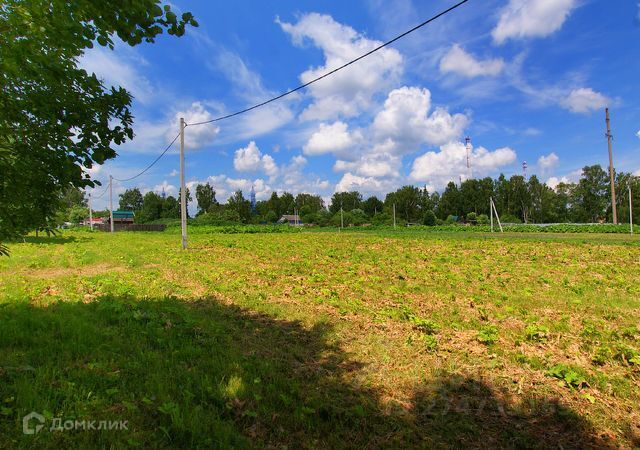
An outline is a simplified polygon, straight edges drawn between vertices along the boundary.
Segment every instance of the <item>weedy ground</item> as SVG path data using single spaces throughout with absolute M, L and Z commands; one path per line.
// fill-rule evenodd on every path
M 103 233 L 67 232 L 56 238 L 34 238 L 10 245 L 11 257 L 0 259 L 0 448 L 172 447 L 263 448 L 629 448 L 640 445 L 640 241 L 621 235 L 494 235 L 389 231 L 360 233 L 191 234 L 189 250 L 180 252 L 178 233 Z M 127 421 L 127 430 L 49 430 L 55 418 L 65 421 Z M 33 410 L 46 417 L 45 428 L 35 435 L 22 434 L 22 417 Z

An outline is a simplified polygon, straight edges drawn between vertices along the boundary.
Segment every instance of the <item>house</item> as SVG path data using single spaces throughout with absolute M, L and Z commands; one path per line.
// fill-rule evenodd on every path
M 284 215 L 279 219 L 277 223 L 280 224 L 284 224 L 286 223 L 292 226 L 302 226 L 303 224 L 301 220 L 300 219 L 299 215 L 295 214 L 297 215 Z
M 135 215 L 133 211 L 123 210 L 117 210 L 113 212 L 113 219 L 114 225 L 119 224 L 130 224 L 134 223 L 134 217 Z M 107 218 L 105 223 L 109 223 L 109 218 Z
M 91 218 L 92 219 L 87 218 L 84 220 L 83 225 L 88 226 L 92 225 L 95 226 L 104 224 L 107 220 L 106 218 L 95 217 Z

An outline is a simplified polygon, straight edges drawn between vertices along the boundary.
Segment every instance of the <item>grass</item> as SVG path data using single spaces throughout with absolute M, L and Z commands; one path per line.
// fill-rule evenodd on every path
M 590 447 L 631 448 L 640 445 L 640 270 L 640 240 L 621 235 L 426 233 L 419 230 L 350 232 L 212 233 L 205 228 L 190 235 L 190 249 L 181 253 L 178 233 L 103 233 L 67 232 L 57 238 L 36 238 L 10 245 L 11 257 L 0 259 L 0 448 L 108 447 L 173 448 L 204 447 L 227 448 L 403 448 Z M 48 431 L 53 419 L 127 421 L 127 430 Z M 34 410 L 46 416 L 45 430 L 31 436 L 22 434 L 22 417 Z

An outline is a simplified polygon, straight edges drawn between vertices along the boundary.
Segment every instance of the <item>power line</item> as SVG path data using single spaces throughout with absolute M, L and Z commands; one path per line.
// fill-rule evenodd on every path
M 90 194 L 91 199 L 99 199 L 105 195 L 109 187 L 108 184 L 107 186 L 102 193 L 98 196 L 93 196 Z
M 266 105 L 282 98 L 307 87 L 351 65 L 384 48 L 413 32 L 423 27 L 458 8 L 470 0 L 463 0 L 458 3 L 388 41 L 356 58 L 310 81 L 270 99 L 239 111 L 209 120 L 184 125 L 186 126 L 197 126 L 211 123 L 219 121 L 243 114 Z M 134 176 L 124 179 L 113 178 L 113 180 L 120 182 L 127 182 L 137 178 L 145 173 L 159 161 L 168 151 L 179 137 L 181 133 L 178 133 L 166 148 L 152 163 L 139 173 Z
M 359 61 L 404 37 L 413 32 L 423 27 L 463 5 L 470 0 L 463 0 L 455 5 L 445 10 L 405 32 L 386 42 L 366 53 L 310 81 L 263 102 L 233 113 L 218 117 L 210 120 L 187 124 L 187 126 L 195 126 L 202 125 L 224 120 L 250 111 L 266 105 L 307 87 Z
M 159 156 L 148 166 L 138 174 L 129 178 L 121 179 L 113 178 L 113 180 L 121 182 L 125 182 L 130 181 L 142 175 L 146 172 L 158 162 L 168 151 L 173 145 L 180 135 L 180 133 L 178 133 L 171 142 Z

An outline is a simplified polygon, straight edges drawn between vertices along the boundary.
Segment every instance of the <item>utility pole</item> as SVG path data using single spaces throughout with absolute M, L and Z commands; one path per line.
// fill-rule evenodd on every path
M 93 231 L 92 211 L 91 196 L 91 194 L 89 194 L 88 197 L 89 214 L 90 224 L 90 230 Z
M 606 122 L 607 132 L 606 136 L 608 140 L 609 162 L 610 181 L 611 187 L 611 199 L 612 203 L 613 223 L 616 224 L 618 223 L 617 218 L 617 210 L 615 188 L 614 168 L 613 164 L 612 147 L 612 141 L 613 137 L 611 133 L 610 122 L 609 108 L 605 108 L 606 116 Z
M 341 215 L 341 231 L 344 227 L 343 210 L 342 206 L 340 211 Z
M 111 174 L 109 177 L 109 187 L 110 207 L 110 232 L 113 233 L 114 231 L 113 209 L 113 191 L 112 193 L 113 178 Z
M 629 199 L 629 210 L 630 230 L 630 234 L 633 235 L 633 218 L 632 207 L 633 209 L 632 200 L 632 192 L 630 184 L 628 187 Z
M 187 245 L 187 212 L 185 178 L 184 146 L 184 133 L 185 125 L 184 118 L 180 118 L 180 172 L 181 194 L 181 220 L 182 242 L 182 249 L 186 251 Z
M 493 234 L 494 230 L 493 213 L 493 201 L 491 197 L 490 199 L 490 217 L 491 231 Z
M 393 207 L 393 224 L 395 230 L 396 228 L 396 205 L 394 202 Z

